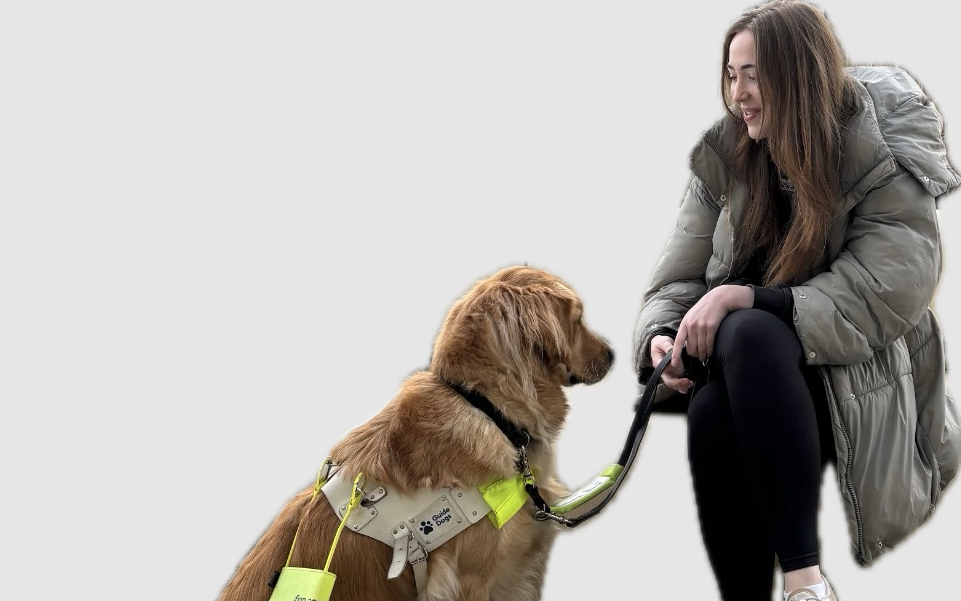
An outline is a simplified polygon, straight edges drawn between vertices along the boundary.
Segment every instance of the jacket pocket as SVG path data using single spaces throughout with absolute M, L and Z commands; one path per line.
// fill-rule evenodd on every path
M 935 483 L 937 491 L 931 502 L 936 503 L 944 489 L 957 475 L 961 461 L 961 409 L 956 400 L 947 390 L 945 380 L 946 365 L 941 333 L 933 313 L 929 310 L 913 331 L 906 335 L 914 381 L 914 389 L 917 401 L 919 444 L 930 454 L 928 458 L 936 471 Z
M 933 452 L 918 424 L 918 408 L 908 348 L 903 338 L 875 353 L 868 361 L 854 365 L 834 366 L 832 373 L 843 372 L 843 377 L 835 377 L 840 415 L 850 440 L 850 468 L 845 473 L 857 498 L 865 546 L 871 549 L 893 548 L 929 517 L 932 504 L 932 490 L 937 487 L 937 471 L 932 466 Z

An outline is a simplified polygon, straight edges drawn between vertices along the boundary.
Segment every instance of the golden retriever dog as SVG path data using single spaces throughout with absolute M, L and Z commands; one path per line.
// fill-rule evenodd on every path
M 342 473 L 375 481 L 396 496 L 411 495 L 419 490 L 446 487 L 469 490 L 497 478 L 516 478 L 524 452 L 536 478 L 536 489 L 549 505 L 570 493 L 556 475 L 555 445 L 570 410 L 564 387 L 599 382 L 610 370 L 614 356 L 609 343 L 585 326 L 583 303 L 569 285 L 545 271 L 524 266 L 507 267 L 476 283 L 451 306 L 436 337 L 428 368 L 411 374 L 384 408 L 370 420 L 351 431 L 331 449 L 330 458 Z M 412 565 L 404 565 L 401 575 L 387 579 L 394 550 L 383 542 L 344 528 L 328 570 L 337 575 L 330 601 L 537 600 L 541 595 L 547 561 L 555 536 L 563 526 L 552 520 L 535 519 L 535 505 L 528 496 L 522 508 L 498 528 L 491 519 L 480 519 L 430 552 L 426 562 L 426 585 L 418 592 Z M 273 592 L 267 582 L 289 559 L 289 565 L 323 569 L 341 519 L 321 492 L 311 503 L 312 485 L 292 497 L 245 557 L 221 593 L 220 601 L 266 601 Z M 529 433 L 529 442 L 520 449 L 490 417 L 464 397 L 482 394 L 510 424 Z M 292 554 L 290 546 L 303 517 Z

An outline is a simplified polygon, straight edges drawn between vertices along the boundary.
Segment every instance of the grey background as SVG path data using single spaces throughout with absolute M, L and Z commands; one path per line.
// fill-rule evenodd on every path
M 631 335 L 642 291 L 664 244 L 688 178 L 686 154 L 699 135 L 721 112 L 717 72 L 723 31 L 748 3 L 508 2 L 243 3 L 202 1 L 151 3 L 8 3 L 0 11 L 0 282 L 0 382 L 4 508 L 0 515 L 9 599 L 36 592 L 105 597 L 213 599 L 288 496 L 309 482 L 333 443 L 386 404 L 407 374 L 426 365 L 445 310 L 473 281 L 509 264 L 524 263 L 554 271 L 582 294 L 588 322 L 611 341 L 619 358 L 602 384 L 571 390 L 572 412 L 560 442 L 560 473 L 575 488 L 617 458 L 630 424 L 637 387 L 631 367 Z M 600 517 L 558 538 L 546 578 L 546 600 L 621 595 L 686 599 L 713 597 L 714 584 L 700 540 L 687 467 L 683 419 L 655 416 L 629 480 Z M 852 557 L 833 470 L 822 491 L 823 566 L 845 600 L 945 597 L 953 588 L 953 549 L 961 523 L 961 494 L 950 487 L 933 520 L 871 569 L 859 568 Z M 836 0 L 823 4 L 853 62 L 900 63 L 918 77 L 943 112 L 950 149 L 961 153 L 961 91 L 945 16 L 933 0 L 918 0 L 896 14 Z M 947 263 L 937 300 L 953 363 L 957 363 L 958 214 L 956 193 L 941 205 Z

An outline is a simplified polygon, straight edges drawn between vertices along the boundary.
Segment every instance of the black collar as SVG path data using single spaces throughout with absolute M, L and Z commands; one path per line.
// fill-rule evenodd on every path
M 492 420 L 516 448 L 526 447 L 532 440 L 530 434 L 524 429 L 519 427 L 513 423 L 502 413 L 482 394 L 476 391 L 466 389 L 463 385 L 449 381 L 445 382 L 475 407 L 483 412 Z

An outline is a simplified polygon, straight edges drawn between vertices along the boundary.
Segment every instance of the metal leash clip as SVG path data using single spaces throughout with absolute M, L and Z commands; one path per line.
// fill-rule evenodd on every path
M 522 475 L 524 482 L 531 485 L 535 484 L 535 479 L 530 468 L 525 446 L 522 445 L 518 448 L 519 452 L 519 458 L 518 456 L 517 466 Z
M 543 510 L 539 510 L 535 512 L 534 516 L 538 521 L 552 520 L 564 525 L 571 525 L 575 523 L 573 521 L 549 511 Z

